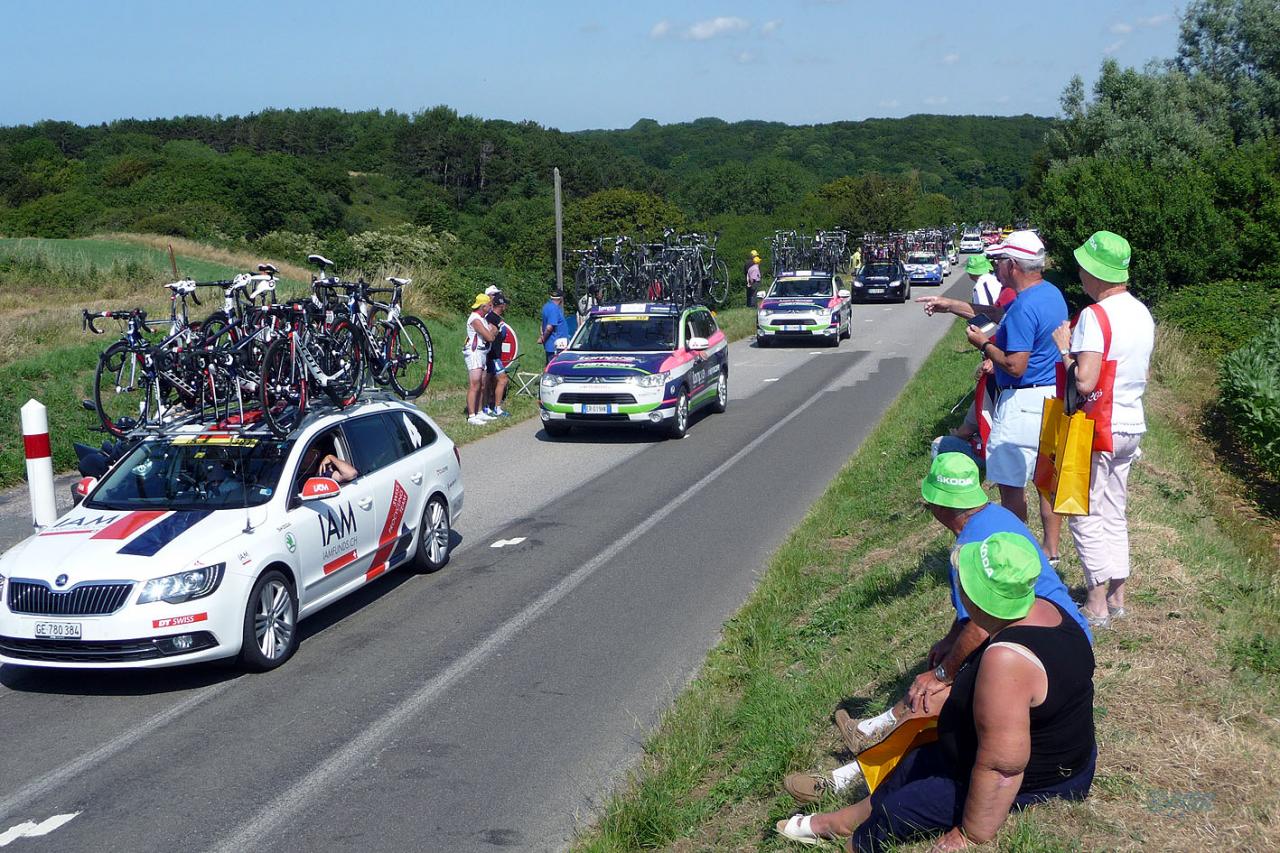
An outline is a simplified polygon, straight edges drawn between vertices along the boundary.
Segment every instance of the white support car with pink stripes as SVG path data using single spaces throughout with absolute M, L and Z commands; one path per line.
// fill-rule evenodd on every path
M 433 572 L 448 562 L 453 522 L 462 510 L 464 493 L 458 449 L 434 422 L 412 404 L 378 399 L 338 411 L 317 412 L 284 440 L 263 431 L 184 427 L 142 439 L 97 482 L 88 483 L 84 502 L 0 556 L 0 663 L 53 668 L 161 667 L 238 656 L 245 669 L 264 671 L 285 663 L 299 646 L 298 622 L 397 567 Z

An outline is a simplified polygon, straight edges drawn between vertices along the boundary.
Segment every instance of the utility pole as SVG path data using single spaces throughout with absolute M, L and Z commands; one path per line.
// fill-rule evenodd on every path
M 560 173 L 558 167 L 553 169 L 554 186 L 555 236 L 556 249 L 555 268 L 557 289 L 563 289 L 562 215 L 561 186 Z

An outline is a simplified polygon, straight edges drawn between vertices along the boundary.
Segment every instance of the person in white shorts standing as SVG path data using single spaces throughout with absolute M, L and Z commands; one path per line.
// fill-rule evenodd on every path
M 1085 412 L 1095 419 L 1095 441 L 1092 459 L 1089 516 L 1073 516 L 1068 523 L 1086 577 L 1087 599 L 1081 611 L 1095 627 L 1109 627 L 1111 619 L 1125 616 L 1125 583 L 1130 574 L 1129 547 L 1126 512 L 1128 470 L 1140 454 L 1139 443 L 1146 430 L 1143 398 L 1154 341 L 1154 322 L 1148 309 L 1127 290 L 1131 247 L 1122 236 L 1100 230 L 1075 251 L 1083 289 L 1095 303 L 1080 313 L 1073 332 L 1064 322 L 1054 334 L 1069 380 L 1085 401 Z M 1103 376 L 1114 370 L 1114 381 Z M 1109 430 L 1101 428 L 1109 420 Z
M 945 297 L 920 297 L 927 314 L 945 312 L 972 319 L 979 310 L 1000 325 L 991 336 L 971 324 L 967 330 L 968 340 L 993 363 L 998 393 L 987 449 L 986 478 L 998 485 L 1002 505 L 1025 522 L 1027 518 L 1026 488 L 1034 474 L 1044 399 L 1056 396 L 1055 375 L 1059 352 L 1052 335 L 1068 316 L 1066 303 L 1059 289 L 1043 278 L 1045 246 L 1036 233 L 1026 230 L 1013 232 L 1002 242 L 990 246 L 985 252 L 995 262 L 998 280 L 1018 295 L 1008 306 L 978 306 Z M 1044 535 L 1044 546 L 1051 564 L 1057 567 L 1061 518 L 1053 512 L 1051 503 L 1040 496 L 1040 511 Z
M 494 419 L 481 413 L 481 400 L 484 375 L 489 343 L 493 340 L 496 334 L 496 328 L 485 320 L 485 312 L 490 303 L 490 297 L 484 294 L 477 294 L 471 307 L 471 312 L 467 319 L 465 340 L 463 348 L 463 354 L 468 375 L 467 418 L 468 423 L 474 425 L 484 425 Z

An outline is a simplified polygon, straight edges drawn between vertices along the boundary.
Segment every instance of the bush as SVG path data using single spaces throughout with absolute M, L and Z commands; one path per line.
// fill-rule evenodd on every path
M 475 295 L 481 293 L 490 285 L 497 285 L 511 302 L 508 312 L 528 316 L 538 316 L 547 298 L 553 279 L 540 273 L 499 268 L 470 266 L 449 268 L 438 287 L 440 291 L 431 293 L 432 301 L 441 311 L 465 312 L 470 305 Z M 570 300 L 566 299 L 565 312 L 571 311 Z
M 1280 319 L 1272 319 L 1263 332 L 1227 356 L 1223 361 L 1220 385 L 1222 402 L 1239 438 L 1247 445 L 1256 461 L 1274 477 L 1280 479 Z
M 1159 320 L 1173 324 L 1191 335 L 1197 345 L 1216 358 L 1239 348 L 1261 332 L 1270 318 L 1280 312 L 1280 290 L 1259 282 L 1226 281 L 1191 285 L 1169 295 L 1156 306 L 1155 313 Z

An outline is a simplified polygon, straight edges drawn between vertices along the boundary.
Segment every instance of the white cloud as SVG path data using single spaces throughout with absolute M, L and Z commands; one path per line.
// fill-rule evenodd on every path
M 1115 35 L 1125 36 L 1131 34 L 1137 29 L 1152 29 L 1161 27 L 1173 20 L 1171 14 L 1158 14 L 1153 16 L 1137 18 L 1132 23 L 1124 21 L 1118 21 L 1110 25 L 1109 32 Z
M 739 64 L 751 64 L 757 61 L 758 57 L 753 51 L 745 50 L 734 54 L 734 60 Z
M 1133 25 L 1126 22 L 1116 22 L 1110 26 L 1109 31 L 1114 34 L 1121 35 L 1126 35 L 1132 32 L 1134 28 Z
M 722 16 L 697 22 L 690 26 L 686 32 L 684 37 L 698 41 L 708 40 L 715 37 L 745 30 L 750 27 L 750 22 L 740 17 Z
M 952 52 L 945 55 L 942 59 L 943 64 L 948 65 L 956 64 L 960 59 L 960 54 Z
M 923 104 L 930 106 L 941 106 L 947 104 L 950 99 L 946 96 L 928 96 L 923 99 Z
M 649 33 L 650 37 L 656 39 L 663 38 L 669 34 L 671 29 L 671 25 L 670 21 L 663 19 L 654 24 Z
M 777 19 L 767 21 L 761 25 L 760 30 L 761 35 L 768 36 L 776 32 L 782 25 L 782 20 Z
M 879 101 L 879 106 L 883 108 L 887 108 L 891 109 L 900 106 L 900 102 L 896 99 L 890 99 L 886 100 Z
M 1120 39 L 1106 46 L 1103 50 L 1104 55 L 1109 56 L 1113 55 L 1119 51 L 1126 43 L 1124 39 Z
M 1168 14 L 1161 14 L 1143 18 L 1137 19 L 1137 25 L 1146 28 L 1156 28 L 1164 25 L 1172 20 L 1172 15 Z

